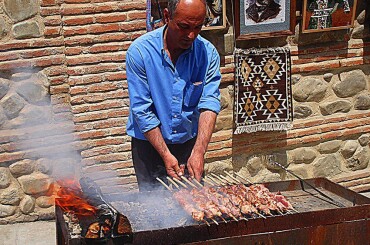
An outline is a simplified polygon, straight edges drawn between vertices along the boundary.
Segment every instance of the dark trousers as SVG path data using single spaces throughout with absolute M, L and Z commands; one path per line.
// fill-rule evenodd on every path
M 140 191 L 149 191 L 155 189 L 163 189 L 163 187 L 156 178 L 158 177 L 162 179 L 166 184 L 167 180 L 166 178 L 167 174 L 163 160 L 155 149 L 149 141 L 132 138 L 131 146 L 133 163 Z M 170 151 L 176 158 L 180 164 L 186 164 L 189 157 L 195 144 L 196 138 L 194 138 L 182 144 L 169 144 L 167 145 Z

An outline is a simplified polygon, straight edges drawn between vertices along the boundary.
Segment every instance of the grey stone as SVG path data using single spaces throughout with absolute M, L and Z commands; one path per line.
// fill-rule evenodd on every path
M 297 84 L 300 80 L 301 79 L 301 75 L 300 75 L 294 74 L 296 75 L 292 75 L 291 81 L 292 85 L 293 85 Z
M 35 74 L 33 74 L 32 79 L 33 79 L 38 82 L 38 83 L 43 85 L 47 92 L 48 91 L 50 90 L 50 82 L 47 76 L 47 74 L 46 76 L 43 72 L 39 72 Z
M 21 201 L 19 206 L 22 213 L 27 214 L 32 213 L 35 207 L 35 199 L 32 197 L 28 195 L 26 195 Z
M 359 144 L 364 147 L 368 145 L 370 141 L 370 134 L 363 134 L 365 135 L 361 135 L 358 139 Z
M 247 161 L 247 165 L 246 165 L 248 172 L 252 175 L 250 176 L 255 176 L 263 167 L 261 158 L 259 157 L 252 157 Z
M 44 105 L 49 104 L 50 100 L 50 97 L 48 92 L 43 85 L 38 83 L 32 82 L 27 82 L 19 84 L 16 89 L 17 93 L 23 97 L 28 103 L 36 105 Z
M 357 96 L 354 102 L 354 108 L 357 110 L 366 110 L 370 109 L 370 94 L 368 93 L 364 94 L 360 94 L 359 96 Z
M 280 181 L 281 179 L 281 177 L 279 173 L 274 173 L 270 171 L 267 169 L 263 169 L 259 172 L 260 173 L 251 179 L 253 183 L 257 183 L 272 182 Z
M 41 194 L 46 192 L 49 190 L 51 183 L 50 177 L 46 175 L 38 172 L 35 172 L 30 175 L 25 175 L 18 178 L 18 180 L 21 186 L 25 193 L 30 195 Z
M 333 74 L 331 73 L 327 73 L 323 75 L 323 78 L 326 82 L 330 82 L 333 76 Z
M 14 163 L 9 166 L 9 169 L 12 174 L 16 177 L 18 177 L 22 175 L 26 175 L 32 173 L 34 168 L 34 161 L 29 159 L 25 159 Z
M 364 169 L 368 167 L 370 155 L 370 152 L 368 147 L 359 147 L 353 155 L 353 156 L 347 159 L 347 163 L 346 167 L 354 171 Z
M 54 202 L 55 198 L 51 196 L 41 196 L 36 199 L 36 205 L 42 208 L 48 208 L 54 205 Z
M 289 164 L 288 170 L 292 171 L 292 172 L 300 177 L 305 179 L 309 178 L 313 178 L 312 167 L 311 165 L 304 165 L 300 164 L 296 165 L 297 164 L 291 164 L 290 166 Z M 287 179 L 296 179 L 296 177 L 288 173 L 284 173 Z
M 50 121 L 52 114 L 49 110 L 51 108 L 44 106 L 39 106 L 33 105 L 35 106 L 27 106 L 21 111 L 19 115 L 23 120 L 21 124 L 22 126 L 26 126 L 40 125 L 45 123 L 50 122 Z
M 18 205 L 22 194 L 23 194 L 16 185 L 13 185 L 5 189 L 0 192 L 0 203 L 6 205 Z
M 17 117 L 22 109 L 23 109 L 25 105 L 25 101 L 18 95 L 16 94 L 12 94 L 4 97 L 2 101 L 0 103 L 3 108 L 6 115 L 9 119 L 13 119 Z
M 330 115 L 341 112 L 349 112 L 352 107 L 352 105 L 350 101 L 346 100 L 337 100 L 335 101 L 331 101 L 320 104 L 319 107 L 322 114 L 323 115 Z
M 317 156 L 318 155 L 316 151 L 314 149 L 310 148 L 303 147 L 301 148 L 297 148 L 287 152 L 289 161 L 290 163 L 301 164 L 303 163 L 307 164 L 312 163 Z
M 276 162 L 285 167 L 289 166 L 287 154 L 284 150 L 284 152 L 275 152 L 270 155 L 266 155 L 266 157 L 262 160 L 264 160 L 263 162 L 266 166 L 267 169 L 271 171 L 280 171 L 281 169 L 282 168 L 274 164 Z
M 23 81 L 24 80 L 29 79 L 32 75 L 34 73 L 28 72 L 18 72 L 11 75 L 11 80 L 15 82 Z
M 0 204 L 0 218 L 2 218 L 10 216 L 14 214 L 16 210 L 16 207 L 15 206 L 5 205 Z
M 325 96 L 328 86 L 326 83 L 319 79 L 309 77 L 304 79 L 294 86 L 293 87 L 293 97 L 296 101 L 301 102 L 308 102 L 312 101 L 317 102 L 321 101 Z
M 316 159 L 312 165 L 313 165 L 313 173 L 314 177 L 331 177 L 336 175 L 342 172 L 341 167 L 340 169 L 341 163 L 341 159 L 339 155 L 337 154 L 328 154 L 330 155 L 325 155 L 320 157 Z
M 2 107 L 0 107 L 0 129 L 2 125 L 7 121 L 7 117 Z
M 5 20 L 1 15 L 0 18 L 0 39 L 6 36 L 9 31 L 9 27 Z M 0 90 L 1 92 L 1 88 Z M 0 97 L 1 99 L 1 95 Z
M 359 24 L 362 25 L 365 23 L 366 17 L 366 12 L 364 9 L 357 17 L 356 19 Z
M 50 174 L 52 171 L 52 164 L 51 164 L 49 159 L 43 158 L 39 159 L 35 162 L 34 172 L 35 171 L 37 171 L 46 174 Z
M 339 150 L 342 143 L 342 141 L 340 140 L 334 140 L 326 142 L 325 142 L 318 145 L 318 150 L 321 154 L 325 154 L 334 153 L 338 151 Z
M 366 29 L 364 25 L 358 25 L 353 28 L 351 38 L 356 39 L 360 39 L 367 38 L 370 34 L 370 32 L 367 27 Z
M 55 219 L 55 207 L 53 206 L 50 207 L 41 209 L 42 210 L 38 210 L 38 216 L 40 220 L 50 220 Z
M 37 14 L 40 8 L 38 0 L 15 0 L 17 1 L 11 0 L 4 0 L 4 9 L 7 14 L 14 22 L 18 22 L 24 20 L 25 20 Z
M 227 110 L 226 111 L 222 111 L 217 117 L 216 121 L 215 132 L 217 132 L 223 130 L 231 129 L 233 125 L 233 120 L 231 111 Z
M 341 150 L 340 151 L 343 157 L 346 159 L 350 158 L 356 151 L 360 146 L 360 144 L 355 140 L 348 140 L 343 146 Z
M 232 170 L 232 164 L 230 159 L 226 159 L 228 160 L 218 161 L 216 161 L 211 163 L 207 163 L 207 172 L 211 173 L 220 174 L 224 172 L 225 170 L 228 171 Z
M 221 110 L 223 110 L 229 107 L 231 103 L 232 106 L 232 104 L 230 94 L 228 88 L 223 88 L 225 89 L 220 89 L 221 99 Z
M 313 112 L 311 108 L 312 107 L 310 107 L 306 105 L 299 105 L 295 107 L 294 106 L 293 114 L 295 119 L 301 119 L 309 117 L 312 113 Z
M 10 88 L 10 81 L 6 79 L 0 78 L 0 100 L 6 95 Z
M 30 38 L 39 37 L 42 35 L 39 24 L 35 21 L 29 21 L 25 22 L 22 22 L 14 25 L 13 28 L 13 34 L 16 39 L 23 39 Z
M 11 178 L 11 174 L 8 168 L 2 167 L 0 167 L 0 189 L 7 188 L 10 184 L 12 180 Z
M 340 74 L 341 80 L 333 85 L 333 90 L 338 97 L 343 98 L 351 97 L 362 91 L 366 88 L 366 85 L 367 81 L 366 76 L 363 71 L 359 70 L 355 70 L 347 73 L 342 73 Z

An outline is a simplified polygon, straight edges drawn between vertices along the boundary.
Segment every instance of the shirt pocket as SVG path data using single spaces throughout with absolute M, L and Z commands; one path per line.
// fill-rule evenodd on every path
M 196 83 L 191 83 L 186 92 L 185 91 L 184 101 L 184 105 L 188 107 L 193 107 L 197 105 L 200 99 L 201 95 L 203 91 L 203 83 L 201 82 L 194 82 Z

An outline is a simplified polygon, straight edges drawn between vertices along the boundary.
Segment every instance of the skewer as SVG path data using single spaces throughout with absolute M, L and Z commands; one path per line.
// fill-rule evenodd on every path
M 222 175 L 220 175 L 221 178 L 228 182 L 228 184 L 232 185 L 235 184 L 235 181 L 231 180 L 226 177 Z
M 233 214 L 229 213 L 228 215 L 231 217 L 236 221 L 238 221 L 238 220 Z
M 181 176 L 181 179 L 185 181 L 187 183 L 194 188 L 197 188 L 197 186 L 196 186 L 192 183 L 186 178 L 183 176 Z
M 172 192 L 172 189 L 159 178 L 157 177 L 156 179 L 167 189 Z
M 235 172 L 236 175 L 242 179 L 246 181 L 250 184 L 253 184 L 253 182 L 252 182 L 246 178 Z
M 238 183 L 243 183 L 241 181 L 236 178 L 231 174 L 225 170 L 224 173 L 226 174 L 232 179 Z
M 203 178 L 203 181 L 208 184 L 212 186 L 214 186 L 214 183 L 213 183 L 207 179 L 205 178 Z
M 178 185 L 169 177 L 168 176 L 166 177 L 170 183 L 174 185 L 177 189 L 180 189 Z
M 258 212 L 256 212 L 256 214 L 265 219 L 266 219 L 266 217 Z
M 173 178 L 173 180 L 182 186 L 187 189 L 188 187 L 183 183 L 179 180 L 175 178 Z
M 227 181 L 225 181 L 221 178 L 213 173 L 211 173 L 211 175 L 219 180 L 221 180 L 219 181 L 223 184 L 226 182 L 227 186 L 229 183 Z
M 205 219 L 201 220 L 205 223 L 206 223 L 207 226 L 211 226 L 210 225 Z
M 217 184 L 215 185 L 223 185 L 223 183 L 219 182 L 221 181 L 216 180 L 212 177 L 211 176 L 207 176 L 207 178 L 209 178 L 211 180 L 215 183 Z
M 219 225 L 219 223 L 215 220 L 213 218 L 209 218 L 217 225 Z
M 203 188 L 204 186 L 198 181 L 196 180 L 198 179 L 193 178 L 192 179 L 199 187 Z
M 226 220 L 221 216 L 217 216 L 219 217 L 226 223 L 228 223 L 227 220 Z

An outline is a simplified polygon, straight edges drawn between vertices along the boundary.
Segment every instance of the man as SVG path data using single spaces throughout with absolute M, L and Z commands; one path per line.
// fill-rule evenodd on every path
M 190 176 L 200 181 L 204 168 L 204 156 L 213 131 L 217 115 L 220 110 L 220 99 L 219 86 L 221 75 L 219 70 L 220 58 L 214 46 L 209 42 L 198 35 L 204 23 L 206 12 L 205 0 L 169 0 L 168 7 L 163 11 L 166 25 L 140 37 L 132 43 L 126 55 L 127 76 L 130 102 L 130 113 L 127 125 L 127 134 L 132 136 L 132 152 L 133 162 L 140 190 L 149 190 L 159 182 L 155 178 L 168 176 L 179 179 L 184 175 L 185 164 Z
M 280 4 L 278 4 L 273 0 L 256 0 L 256 2 L 250 5 L 246 10 L 246 16 L 251 19 L 255 22 L 257 23 L 262 22 L 266 20 L 274 18 L 279 14 L 280 10 Z

